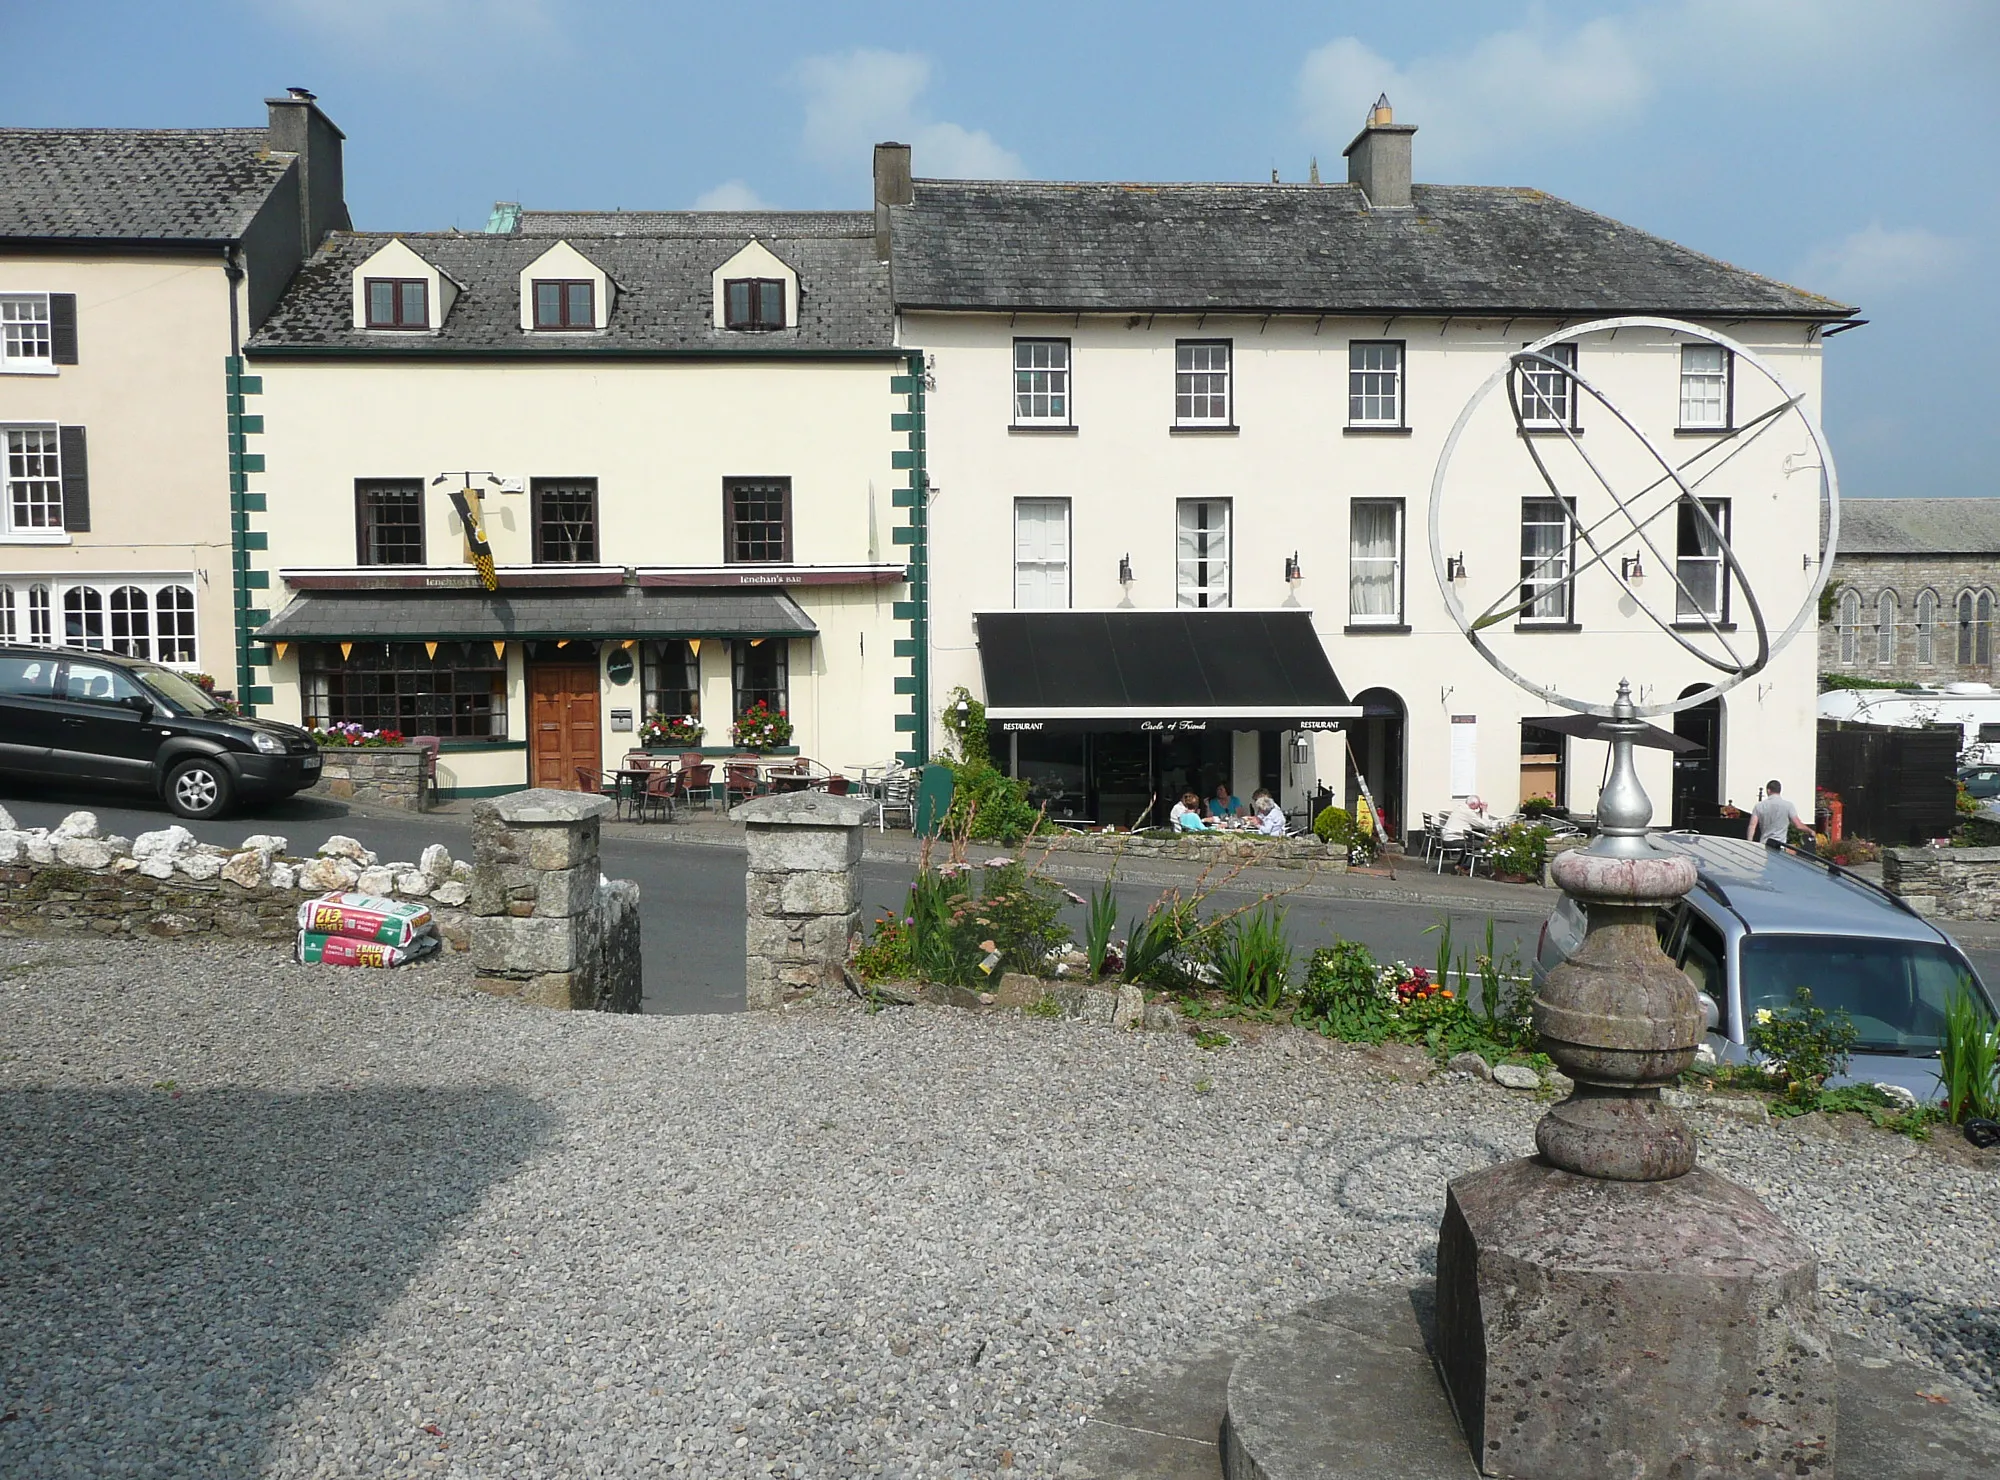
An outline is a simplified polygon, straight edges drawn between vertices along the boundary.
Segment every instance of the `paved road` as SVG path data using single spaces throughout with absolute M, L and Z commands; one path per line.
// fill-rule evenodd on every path
M 601 854 L 607 874 L 636 881 L 642 892 L 645 1011 L 666 1014 L 725 1012 L 742 1008 L 742 852 L 733 846 L 672 841 L 672 828 L 608 828 Z M 1280 876 L 1271 887 L 1295 889 L 1284 901 L 1290 934 L 1303 955 L 1338 936 L 1362 940 L 1378 958 L 1429 965 L 1436 957 L 1435 924 L 1448 915 L 1459 947 L 1483 945 L 1485 921 L 1493 918 L 1497 948 L 1528 960 L 1551 896 L 1540 890 L 1500 896 L 1492 906 L 1355 896 L 1358 886 L 1329 881 L 1296 886 L 1298 876 Z M 356 812 L 337 802 L 298 796 L 250 815 L 190 827 L 207 841 L 232 842 L 258 830 L 285 834 L 294 852 L 309 853 L 332 834 L 347 833 L 387 858 L 415 859 L 427 843 L 442 842 L 457 856 L 470 856 L 469 816 L 460 810 L 417 817 Z M 106 830 L 131 836 L 175 823 L 163 807 L 138 806 L 97 793 L 57 793 L 0 783 L 0 800 L 24 826 L 52 826 L 78 807 L 95 812 Z M 901 904 L 914 870 L 906 859 L 869 857 L 861 867 L 866 918 Z M 1131 867 L 1120 890 L 1124 916 L 1136 915 L 1177 878 L 1171 870 Z M 1973 928 L 1961 932 L 1968 955 L 1988 983 L 2000 983 L 2000 933 Z M 1064 859 L 1058 873 L 1068 886 L 1087 893 L 1089 868 L 1079 859 Z M 1213 896 L 1219 908 L 1254 900 L 1255 889 L 1233 889 Z M 1082 935 L 1082 911 L 1072 906 L 1067 913 L 1073 930 Z M 1400 881 L 1421 890 L 1429 876 L 1419 871 Z

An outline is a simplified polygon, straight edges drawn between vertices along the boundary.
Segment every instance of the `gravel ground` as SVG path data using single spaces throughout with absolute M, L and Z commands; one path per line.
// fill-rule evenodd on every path
M 291 965 L 257 948 L 9 940 L 0 956 L 0 1474 L 11 1476 L 964 1476 L 1061 1474 L 1064 1442 L 1106 1389 L 1163 1353 L 1355 1284 L 1427 1275 L 1445 1177 L 1530 1149 L 1533 1099 L 1467 1081 L 1417 1083 L 1408 1066 L 1289 1034 L 1213 1053 L 1178 1038 L 922 1010 L 663 1019 L 541 1014 L 471 992 L 460 960 L 379 975 Z M 2000 1396 L 2000 1159 L 1878 1135 L 1753 1126 L 1703 1114 L 1708 1163 L 1753 1185 L 1821 1249 L 1830 1316 Z

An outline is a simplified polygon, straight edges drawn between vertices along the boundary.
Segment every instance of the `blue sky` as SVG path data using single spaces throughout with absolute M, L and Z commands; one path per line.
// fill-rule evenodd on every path
M 1992 283 L 2000 216 L 2000 5 L 1983 0 L 1674 0 L 1501 6 L 1464 0 L 1304 5 L 1154 3 L 977 6 L 852 3 L 703 6 L 629 0 L 0 0 L 0 25 L 34 65 L 11 68 L 0 123 L 38 125 L 164 126 L 261 123 L 261 97 L 294 83 L 311 87 L 347 134 L 347 191 L 357 225 L 372 229 L 479 228 L 496 198 L 542 207 L 863 206 L 870 143 L 891 136 L 913 143 L 918 174 L 1158 179 L 1303 179 L 1312 155 L 1331 179 L 1368 102 L 1385 89 L 1416 135 L 1419 180 L 1534 185 L 1740 265 L 1860 304 L 1872 323 L 1829 343 L 1826 420 L 1848 495 L 2000 494 L 2000 364 Z

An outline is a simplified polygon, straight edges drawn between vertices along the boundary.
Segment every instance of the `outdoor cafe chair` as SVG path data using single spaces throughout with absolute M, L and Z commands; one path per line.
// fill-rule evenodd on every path
M 885 832 L 889 815 L 892 811 L 901 813 L 908 825 L 914 828 L 914 803 L 919 773 L 909 769 L 901 769 L 889 772 L 883 779 L 877 801 L 878 832 Z
M 634 799 L 642 822 L 648 812 L 659 812 L 667 822 L 674 818 L 674 792 L 677 784 L 673 773 L 665 766 L 655 766 L 647 777 L 644 792 Z
M 733 800 L 739 797 L 747 799 L 756 795 L 758 783 L 758 772 L 755 764 L 730 764 L 725 767 L 725 805 L 733 805 Z
M 692 765 L 687 764 L 685 757 L 676 777 L 681 794 L 691 807 L 698 803 L 705 807 L 712 807 L 712 777 L 714 769 L 712 765 L 698 760 Z
M 616 777 L 585 766 L 576 766 L 575 771 L 577 789 L 586 794 L 609 797 L 615 801 L 620 793 Z
M 423 757 L 423 787 L 427 789 L 432 803 L 436 803 L 440 796 L 438 770 L 441 741 L 438 737 L 429 735 L 411 736 L 411 743 L 420 749 Z

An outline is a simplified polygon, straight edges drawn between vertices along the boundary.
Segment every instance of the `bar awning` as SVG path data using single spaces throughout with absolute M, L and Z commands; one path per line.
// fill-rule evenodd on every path
M 1606 722 L 1597 716 L 1580 712 L 1524 718 L 1521 722 L 1523 726 L 1584 738 L 1609 742 L 1614 737 L 1600 727 Z M 1703 750 L 1703 746 L 1698 743 L 1651 725 L 1644 725 L 1633 741 L 1634 745 L 1643 748 L 1656 748 L 1678 753 Z
M 258 641 L 377 640 L 711 638 L 812 636 L 818 631 L 814 623 L 785 592 L 761 589 L 644 589 L 621 587 L 605 590 L 585 588 L 536 591 L 312 591 L 299 594 L 254 634 Z
M 1348 701 L 1305 610 L 1265 611 L 1223 609 L 1158 611 L 1013 611 L 978 614 L 976 621 L 989 721 L 1016 732 L 1333 729 L 1362 711 Z

